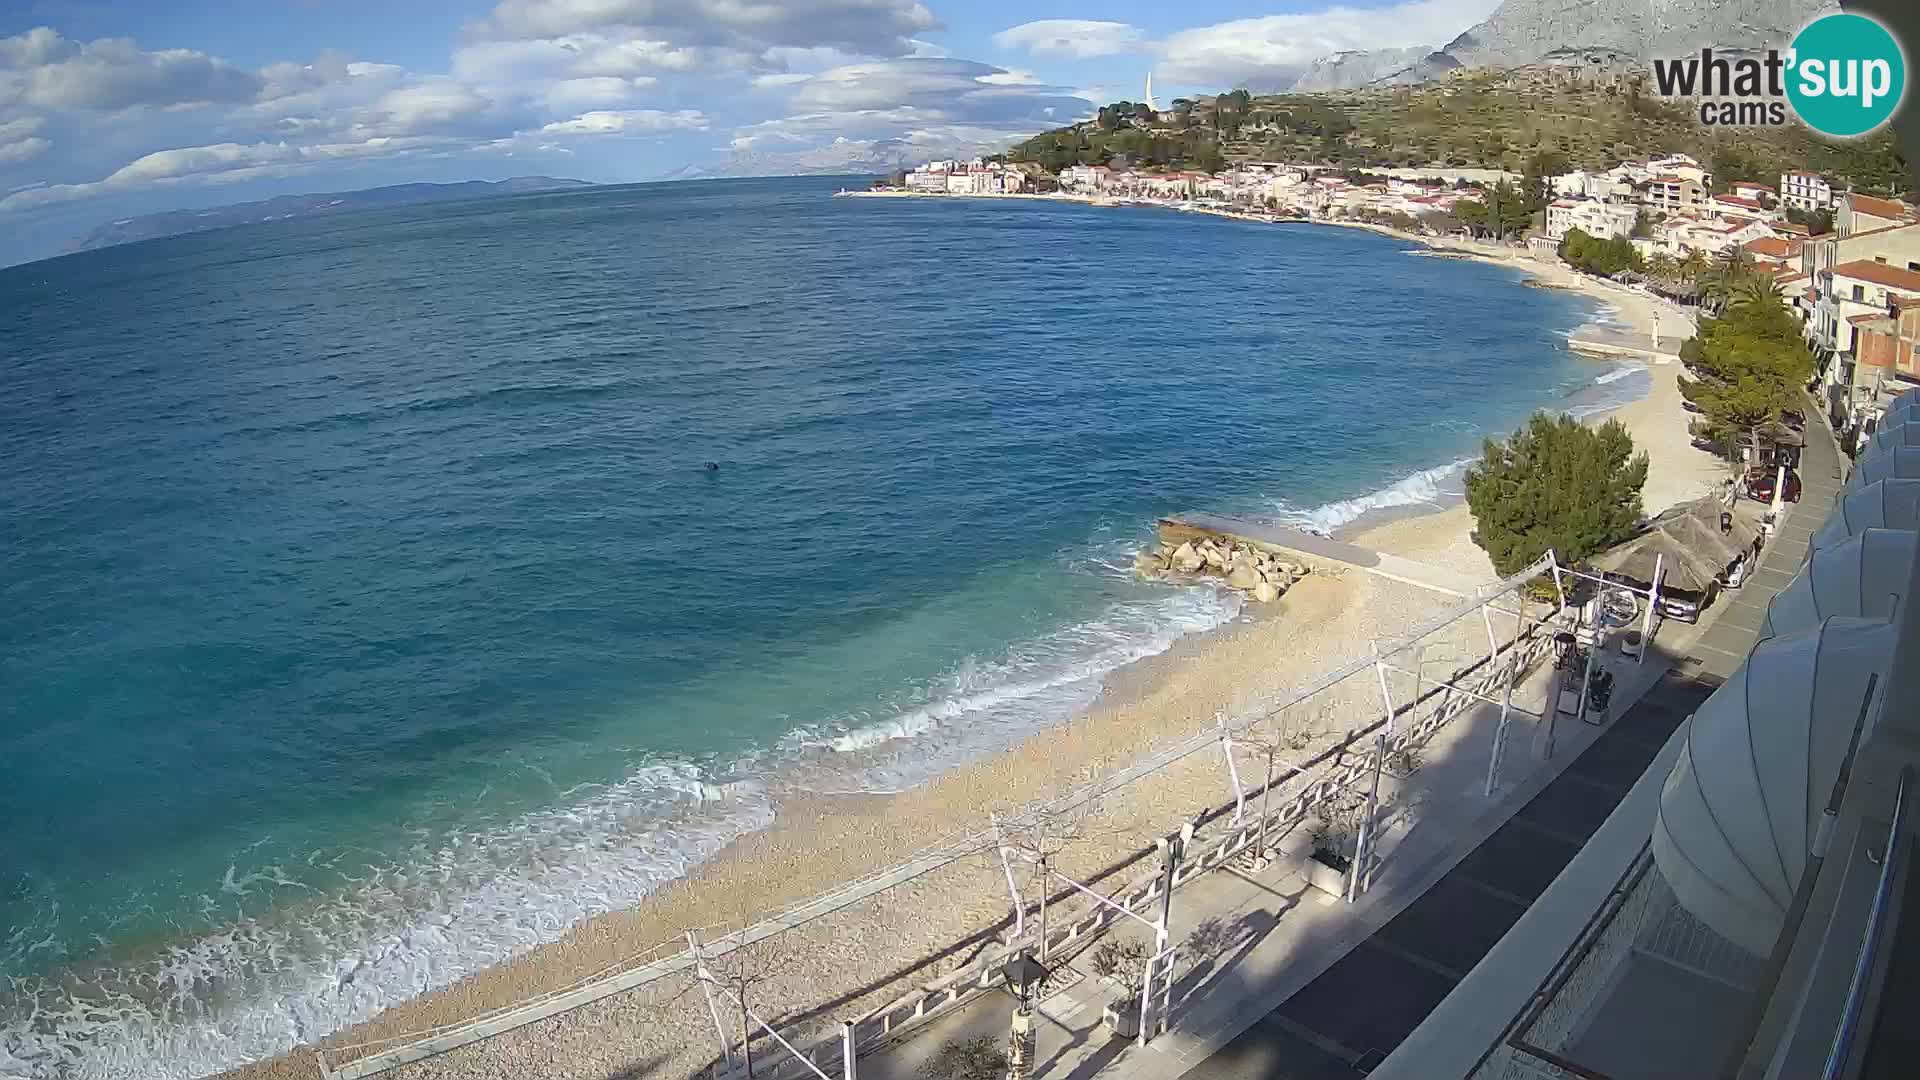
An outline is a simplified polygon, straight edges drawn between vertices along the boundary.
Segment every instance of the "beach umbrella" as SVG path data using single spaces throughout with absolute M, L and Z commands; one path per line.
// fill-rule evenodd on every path
M 1884 620 L 1830 618 L 1813 628 L 1759 642 L 1741 667 L 1694 714 L 1684 746 L 1663 787 L 1651 845 L 1656 866 L 1682 906 L 1713 931 L 1758 958 L 1769 955 L 1810 855 L 1810 844 L 1847 753 L 1870 679 L 1888 671 L 1897 627 Z
M 1920 530 L 1920 479 L 1878 479 L 1861 487 L 1843 492 L 1826 521 L 1810 541 L 1809 558 L 1821 549 L 1833 546 L 1867 529 Z M 1919 461 L 1920 452 L 1906 452 Z
M 1920 448 L 1898 447 L 1858 461 L 1843 490 L 1843 495 L 1860 491 L 1874 482 L 1890 479 L 1920 479 Z
M 1814 552 L 1808 563 L 1771 602 L 1761 634 L 1762 639 L 1813 629 L 1830 616 L 1890 619 L 1898 603 L 1897 590 L 1888 586 L 1910 580 L 1920 534 L 1908 530 L 1869 528 L 1848 539 Z

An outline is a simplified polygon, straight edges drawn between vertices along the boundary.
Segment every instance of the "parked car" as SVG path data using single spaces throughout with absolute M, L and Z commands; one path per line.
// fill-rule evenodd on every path
M 1785 410 L 1780 415 L 1781 421 L 1788 427 L 1796 431 L 1804 431 L 1805 423 L 1805 417 L 1802 412 L 1795 410 Z
M 1692 624 L 1697 622 L 1702 607 L 1697 600 L 1671 594 L 1663 593 L 1660 598 L 1662 613 L 1665 617 Z
M 1770 503 L 1773 499 L 1777 474 L 1770 472 L 1749 478 L 1746 486 L 1749 497 L 1760 502 Z M 1790 469 L 1786 474 L 1786 489 L 1783 495 L 1783 502 L 1794 503 L 1800 499 L 1801 483 L 1796 473 Z

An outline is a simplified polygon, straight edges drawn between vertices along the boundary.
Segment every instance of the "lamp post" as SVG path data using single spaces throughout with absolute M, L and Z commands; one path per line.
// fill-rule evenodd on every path
M 1047 974 L 1046 968 L 1034 959 L 1030 950 L 1022 949 L 1019 954 L 1007 962 L 1003 969 L 1004 980 L 1015 993 L 1017 1002 L 1010 1028 L 1007 1057 L 1007 1080 L 1027 1080 L 1031 1075 L 1035 1054 L 1035 1037 L 1032 1013 L 1032 993 L 1044 980 Z

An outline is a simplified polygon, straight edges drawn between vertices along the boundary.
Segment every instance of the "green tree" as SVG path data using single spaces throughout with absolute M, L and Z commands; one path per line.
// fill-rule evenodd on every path
M 1558 252 L 1563 260 L 1576 269 L 1595 275 L 1609 277 L 1626 270 L 1643 270 L 1644 263 L 1631 241 L 1622 237 L 1603 239 L 1592 236 L 1577 228 L 1569 230 L 1559 246 Z
M 1563 563 L 1578 562 L 1630 538 L 1639 526 L 1648 459 L 1644 453 L 1635 454 L 1631 437 L 1618 421 L 1610 420 L 1593 429 L 1570 417 L 1539 412 L 1503 444 L 1487 440 L 1480 461 L 1469 467 L 1466 476 L 1467 501 L 1476 523 L 1473 540 L 1486 551 L 1502 576 L 1522 571 L 1551 548 Z
M 1810 235 L 1817 236 L 1832 233 L 1834 225 L 1834 210 L 1830 208 L 1807 210 L 1789 206 L 1785 211 L 1786 218 L 1790 222 L 1808 227 Z
M 1800 389 L 1813 374 L 1813 359 L 1802 338 L 1800 321 L 1762 272 L 1740 270 L 1738 261 L 1719 265 L 1709 279 L 1709 290 L 1724 289 L 1721 314 L 1701 321 L 1696 335 L 1682 346 L 1681 358 L 1699 378 L 1680 380 L 1681 393 L 1700 408 L 1713 436 L 1737 436 L 1748 445 L 1756 445 L 1782 412 L 1803 402 Z

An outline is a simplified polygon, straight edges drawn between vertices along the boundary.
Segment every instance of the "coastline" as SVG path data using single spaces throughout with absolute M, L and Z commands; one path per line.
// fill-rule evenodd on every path
M 558 987 L 678 936 L 685 928 L 742 922 L 907 857 L 943 837 L 981 823 L 989 806 L 1003 808 L 1110 770 L 1208 724 L 1217 711 L 1238 712 L 1352 656 L 1448 598 L 1359 574 L 1311 576 L 1256 617 L 1239 619 L 1109 674 L 1093 706 L 1009 750 L 956 767 L 922 786 L 891 795 L 827 795 L 780 791 L 772 826 L 741 837 L 637 908 L 589 918 L 556 942 L 395 1007 L 323 1044 L 391 1037 L 455 1021 Z M 867 905 L 786 935 L 777 969 L 755 989 L 766 1015 L 848 1017 L 899 992 L 902 973 L 924 982 L 955 966 L 946 948 L 1005 917 L 1007 904 L 997 862 L 979 858 L 900 887 L 896 903 Z M 659 1004 L 626 994 L 397 1071 L 395 1077 L 610 1074 L 641 1061 L 662 1075 L 687 1075 L 713 1056 L 712 1032 L 703 1012 L 682 1002 Z M 1217 762 L 1192 760 L 1102 800 L 1100 838 L 1063 855 L 1070 873 L 1091 874 L 1146 845 L 1166 823 L 1221 801 Z M 1644 500 L 1650 515 L 1724 475 L 1723 466 L 1690 446 L 1678 402 L 1678 363 L 1649 365 L 1653 387 L 1646 397 L 1599 415 L 1620 418 L 1654 462 Z M 1471 518 L 1462 502 L 1442 509 L 1412 503 L 1358 519 L 1339 530 L 1345 539 L 1492 581 L 1492 566 L 1470 540 Z M 1447 240 L 1448 251 L 1512 267 L 1613 304 L 1635 329 L 1649 329 L 1656 301 L 1508 251 L 1476 251 Z M 296 1053 L 220 1075 L 310 1077 L 310 1056 Z M 1430 240 L 1358 222 L 1314 222 L 1366 229 L 1436 247 Z M 1056 199 L 1046 195 L 960 197 Z

